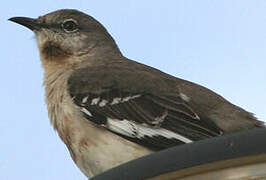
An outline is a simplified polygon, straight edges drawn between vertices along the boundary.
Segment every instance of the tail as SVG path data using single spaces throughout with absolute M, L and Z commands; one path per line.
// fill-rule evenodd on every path
M 253 113 L 248 112 L 241 108 L 232 104 L 227 103 L 229 104 L 224 104 L 217 109 L 214 109 L 211 115 L 210 116 L 218 127 L 220 127 L 225 133 L 230 132 L 234 132 L 259 128 L 266 128 L 266 124 L 262 121 L 257 119 Z M 224 112 L 221 115 L 220 112 Z

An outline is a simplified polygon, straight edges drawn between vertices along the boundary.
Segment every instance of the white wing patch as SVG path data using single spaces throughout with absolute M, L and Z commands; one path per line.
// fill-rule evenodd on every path
M 99 96 L 98 98 L 96 98 L 92 99 L 91 104 L 92 105 L 97 105 L 100 100 Z
M 182 93 L 180 93 L 180 96 L 184 101 L 189 102 L 190 101 L 190 97 L 189 97 L 186 95 Z
M 82 101 L 83 104 L 87 102 L 88 98 L 88 96 L 87 96 L 83 98 Z
M 83 108 L 80 110 L 89 116 L 91 116 L 92 118 L 92 116 L 91 112 L 86 109 L 87 108 Z
M 126 102 L 133 99 L 140 97 L 142 95 L 132 95 L 134 96 L 129 96 L 122 98 L 114 98 L 112 102 L 111 101 L 111 105 L 117 104 L 120 103 Z
M 176 139 L 181 141 L 185 143 L 188 143 L 193 142 L 193 141 L 181 135 L 168 130 L 163 128 L 151 128 L 144 124 L 137 124 L 133 122 L 126 120 L 119 120 L 115 119 L 107 118 L 107 123 L 106 128 L 110 129 L 110 130 L 115 132 L 129 137 L 138 138 L 140 139 L 145 137 L 146 136 L 153 137 L 158 136 L 162 136 L 166 138 L 172 139 Z
M 107 118 L 107 123 L 106 127 L 112 131 L 116 132 L 123 135 L 130 137 L 136 137 L 137 133 L 137 128 L 134 123 L 129 122 L 131 121 L 123 120 L 119 120 L 115 119 Z
M 110 104 L 111 105 L 127 102 L 128 101 L 139 97 L 142 95 L 135 95 L 131 96 L 128 96 L 123 98 L 119 97 L 113 98 L 113 99 Z M 108 102 L 107 100 L 103 99 L 102 99 L 99 97 L 92 99 L 90 105 L 99 105 L 100 107 L 104 107 Z M 82 103 L 85 104 L 87 102 L 88 98 L 88 96 L 87 96 L 82 99 Z
M 111 101 L 111 105 L 120 103 L 122 99 L 123 98 L 114 98 L 112 102 Z
M 108 102 L 108 101 L 104 99 L 100 101 L 102 102 L 99 103 L 100 108 L 101 107 L 105 106 Z

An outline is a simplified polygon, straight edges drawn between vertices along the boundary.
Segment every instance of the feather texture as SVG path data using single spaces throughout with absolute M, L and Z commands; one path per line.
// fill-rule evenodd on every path
M 186 103 L 182 98 L 178 97 L 154 96 L 156 95 L 142 93 L 134 94 L 117 89 L 111 89 L 103 93 L 97 94 L 89 93 L 76 95 L 74 96 L 74 101 L 82 110 L 87 119 L 119 135 L 153 149 L 161 149 L 179 144 L 192 142 L 192 141 L 218 135 L 220 132 L 217 127 L 206 124 L 199 117 Z M 162 139 L 170 141 L 162 143 Z M 152 141 L 152 146 L 148 141 Z

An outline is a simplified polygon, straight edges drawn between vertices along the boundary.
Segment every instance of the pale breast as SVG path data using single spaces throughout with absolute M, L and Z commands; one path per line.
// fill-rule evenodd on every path
M 106 130 L 101 127 L 90 122 L 84 118 L 82 114 L 80 109 L 74 105 L 71 99 L 67 98 L 69 102 L 65 102 L 63 105 L 64 116 L 63 121 L 63 132 L 59 132 L 61 136 L 65 137 L 67 145 L 74 161 L 83 172 L 85 174 L 89 177 L 96 175 L 105 171 L 111 168 L 119 165 L 126 162 L 143 156 L 153 152 L 141 146 L 124 139 Z
M 52 124 L 57 131 L 60 137 L 68 148 L 72 158 L 83 173 L 89 177 L 96 175 L 121 164 L 148 154 L 153 152 L 141 146 L 124 139 L 106 130 L 101 127 L 90 122 L 84 117 L 80 107 L 77 107 L 73 102 L 67 91 L 67 84 L 68 74 L 64 74 L 64 72 L 57 72 L 58 76 L 54 81 L 52 77 L 46 78 L 45 87 L 46 85 L 46 100 L 50 119 Z

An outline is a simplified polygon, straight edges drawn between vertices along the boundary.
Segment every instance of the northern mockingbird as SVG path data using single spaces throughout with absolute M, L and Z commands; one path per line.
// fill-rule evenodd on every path
M 53 126 L 68 148 L 74 161 L 84 174 L 90 177 L 118 165 L 162 149 L 211 137 L 242 130 L 264 127 L 263 123 L 259 121 L 250 113 L 237 106 L 233 105 L 221 96 L 204 87 L 188 81 L 177 78 L 156 69 L 129 59 L 122 55 L 114 40 L 104 27 L 92 17 L 76 10 L 64 9 L 47 14 L 36 19 L 21 17 L 14 17 L 10 20 L 33 30 L 37 38 L 42 64 L 45 71 L 44 80 L 46 95 L 46 101 L 50 119 Z

